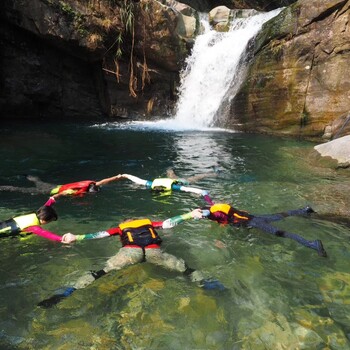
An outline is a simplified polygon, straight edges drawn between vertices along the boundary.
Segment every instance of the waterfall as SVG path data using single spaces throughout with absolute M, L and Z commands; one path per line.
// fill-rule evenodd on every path
M 240 18 L 233 20 L 232 26 L 228 32 L 223 33 L 212 30 L 207 21 L 202 21 L 204 29 L 204 33 L 198 36 L 196 40 L 191 54 L 186 61 L 186 66 L 181 75 L 181 82 L 179 90 L 179 98 L 172 124 L 185 129 L 195 129 L 214 126 L 216 115 L 222 106 L 223 101 L 227 95 L 229 89 L 237 92 L 238 86 L 242 80 L 242 76 L 244 69 L 241 64 L 248 43 L 259 31 L 264 23 L 278 14 L 282 9 L 278 9 L 267 13 L 258 13 L 247 18 Z M 231 93 L 230 100 L 234 97 Z

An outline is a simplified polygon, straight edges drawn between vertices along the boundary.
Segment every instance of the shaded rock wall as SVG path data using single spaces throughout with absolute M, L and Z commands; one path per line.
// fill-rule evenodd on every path
M 1 83 L 0 106 L 2 118 L 25 117 L 64 118 L 68 117 L 79 118 L 89 117 L 94 118 L 99 116 L 106 111 L 107 102 L 103 93 L 99 93 L 98 86 L 103 85 L 102 78 L 98 63 L 92 63 L 80 60 L 76 57 L 62 53 L 60 50 L 41 40 L 31 33 L 3 22 L 0 26 L 1 46 L 2 46 L 0 76 Z
M 1 66 L 0 77 L 0 108 L 3 118 L 25 117 L 80 118 L 94 118 L 104 116 L 127 116 L 129 110 L 134 114 L 147 115 L 164 114 L 175 101 L 175 88 L 179 72 L 188 53 L 197 30 L 198 23 L 195 12 L 184 15 L 179 11 L 156 1 L 147 0 L 126 2 L 131 8 L 125 8 L 125 2 L 116 0 L 33 0 L 29 2 L 20 0 L 5 0 L 0 3 L 0 37 L 2 49 L 0 53 Z M 126 29 L 128 15 L 134 25 Z

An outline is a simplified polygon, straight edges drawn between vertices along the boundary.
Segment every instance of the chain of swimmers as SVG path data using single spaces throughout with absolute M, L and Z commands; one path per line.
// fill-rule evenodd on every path
M 34 187 L 30 188 L 7 186 L 0 186 L 0 191 L 19 191 L 27 193 L 48 193 L 48 188 L 51 188 L 49 200 L 35 212 L 17 216 L 0 222 L 0 238 L 33 233 L 47 239 L 67 244 L 78 241 L 90 239 L 98 239 L 118 235 L 120 239 L 122 247 L 115 255 L 108 259 L 103 269 L 86 273 L 72 285 L 37 304 L 43 307 L 51 307 L 77 290 L 85 287 L 112 270 L 118 270 L 132 264 L 147 261 L 170 270 L 178 271 L 204 289 L 226 290 L 224 286 L 217 280 L 206 277 L 203 273 L 188 266 L 184 260 L 165 252 L 161 248 L 162 239 L 156 230 L 171 228 L 187 220 L 194 219 L 208 219 L 223 225 L 231 225 L 237 227 L 257 228 L 265 232 L 278 237 L 289 238 L 306 247 L 315 250 L 319 256 L 328 257 L 321 240 L 308 240 L 298 234 L 285 231 L 275 227 L 270 223 L 291 216 L 308 216 L 315 212 L 310 206 L 269 215 L 255 215 L 238 209 L 227 203 L 214 203 L 207 191 L 191 185 L 202 178 L 218 176 L 218 171 L 196 175 L 188 178 L 178 178 L 172 169 L 168 169 L 166 177 L 152 180 L 145 180 L 129 174 L 121 174 L 98 181 L 87 180 L 61 185 L 48 184 L 33 176 L 27 176 L 28 180 L 34 183 Z M 206 205 L 186 213 L 161 221 L 154 222 L 147 218 L 126 220 L 115 227 L 96 232 L 78 235 L 69 233 L 60 236 L 41 227 L 59 218 L 53 206 L 59 196 L 77 196 L 100 191 L 101 187 L 115 181 L 126 179 L 153 191 L 164 192 L 179 191 L 197 194 L 203 197 Z

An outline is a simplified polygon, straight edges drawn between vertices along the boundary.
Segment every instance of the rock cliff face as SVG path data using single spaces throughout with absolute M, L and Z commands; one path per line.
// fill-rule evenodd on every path
M 350 60 L 350 30 L 349 26 L 350 2 L 342 0 L 321 1 L 317 0 L 301 0 L 287 8 L 277 17 L 268 22 L 258 36 L 252 57 L 252 63 L 242 88 L 235 98 L 230 111 L 231 123 L 240 124 L 242 129 L 250 131 L 284 134 L 307 137 L 321 137 L 334 123 L 338 118 L 342 119 L 350 110 L 349 88 L 350 84 L 350 71 L 348 67 Z
M 188 53 L 198 29 L 197 13 L 184 5 L 180 8 L 174 3 L 171 8 L 156 1 L 78 0 L 42 0 L 24 1 L 4 0 L 0 5 L 0 37 L 2 49 L 0 53 L 1 68 L 0 75 L 1 92 L 0 97 L 0 108 L 3 117 L 12 117 L 96 118 L 102 115 L 113 116 L 126 116 L 129 109 L 142 115 L 164 113 L 165 107 L 172 104 L 175 99 L 174 91 L 179 72 Z

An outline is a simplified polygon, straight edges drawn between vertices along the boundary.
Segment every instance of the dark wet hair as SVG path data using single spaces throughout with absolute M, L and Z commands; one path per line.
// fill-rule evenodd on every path
M 88 192 L 99 192 L 100 190 L 100 186 L 96 185 L 95 183 L 91 183 L 88 187 Z
M 58 216 L 55 210 L 50 206 L 42 206 L 37 210 L 36 214 L 39 220 L 48 222 L 57 220 Z

